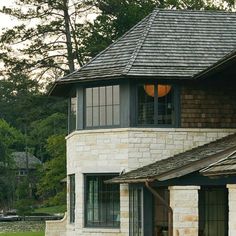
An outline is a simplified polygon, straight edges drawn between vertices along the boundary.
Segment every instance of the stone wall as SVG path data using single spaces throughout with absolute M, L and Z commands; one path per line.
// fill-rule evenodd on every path
M 121 185 L 121 225 L 120 229 L 97 229 L 84 227 L 84 174 L 89 173 L 119 173 L 124 170 L 126 171 L 137 168 L 150 163 L 173 155 L 217 139 L 234 132 L 236 130 L 224 129 L 189 129 L 157 128 L 122 128 L 118 129 L 91 130 L 75 131 L 67 137 L 67 174 L 75 174 L 76 184 L 76 201 L 75 224 L 70 224 L 68 218 L 67 223 L 67 236 L 83 235 L 86 236 L 92 235 L 101 236 L 105 235 L 114 236 L 129 236 L 128 230 L 129 204 L 128 189 L 127 185 Z
M 227 186 L 228 190 L 228 194 L 229 214 L 229 236 L 235 236 L 236 234 L 236 184 L 228 184 Z
M 173 211 L 173 236 L 198 236 L 198 191 L 201 187 L 193 186 L 171 186 L 173 187 L 169 187 L 170 193 L 170 206 L 172 207 Z
M 234 128 L 236 127 L 236 91 L 234 87 L 227 86 L 223 85 L 213 87 L 212 83 L 210 86 L 208 85 L 199 86 L 195 85 L 181 88 L 181 127 L 184 128 Z

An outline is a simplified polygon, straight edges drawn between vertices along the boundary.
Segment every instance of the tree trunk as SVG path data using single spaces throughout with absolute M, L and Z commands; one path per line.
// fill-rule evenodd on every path
M 65 26 L 64 24 L 66 36 L 67 48 L 67 56 L 69 68 L 70 73 L 72 73 L 75 69 L 74 61 L 73 50 L 71 38 L 70 23 L 69 25 L 70 20 L 69 19 L 68 4 L 68 0 L 63 0 L 64 10 L 63 8 L 64 14 L 64 20 Z

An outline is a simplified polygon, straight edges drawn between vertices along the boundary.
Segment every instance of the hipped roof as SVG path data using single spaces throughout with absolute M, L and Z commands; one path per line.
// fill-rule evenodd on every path
M 32 154 L 27 152 L 13 152 L 12 155 L 15 166 L 18 169 L 27 169 L 27 161 L 28 163 L 28 168 L 31 169 L 35 169 L 38 165 L 42 165 L 42 162 L 36 157 Z
M 83 81 L 99 80 L 132 77 L 171 79 L 190 79 L 215 64 L 236 48 L 236 14 L 227 12 L 213 11 L 167 10 L 156 9 L 124 35 L 99 54 L 83 67 L 76 71 L 56 81 L 51 91 L 51 95 L 58 95 L 62 92 L 60 86 L 65 84 Z
M 187 151 L 145 166 L 121 175 L 106 182 L 110 183 L 135 183 L 155 180 L 162 181 L 179 177 L 198 171 L 230 155 L 236 151 L 236 134 L 233 134 L 201 146 L 192 149 Z

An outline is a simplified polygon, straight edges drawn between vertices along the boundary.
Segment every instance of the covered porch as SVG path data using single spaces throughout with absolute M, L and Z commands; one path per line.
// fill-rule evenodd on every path
M 126 173 L 107 182 L 110 183 L 129 183 L 129 228 L 130 236 L 214 236 L 231 236 L 236 235 L 236 220 L 235 216 L 236 208 L 236 180 L 235 175 L 236 165 L 236 135 L 234 134 L 188 151 L 143 167 Z

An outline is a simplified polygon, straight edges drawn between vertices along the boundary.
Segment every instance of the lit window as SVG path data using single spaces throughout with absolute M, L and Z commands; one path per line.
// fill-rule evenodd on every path
M 120 192 L 119 185 L 115 184 L 106 184 L 103 182 L 116 176 L 114 175 L 86 175 L 85 182 L 86 187 L 85 198 L 86 203 L 85 216 L 85 223 L 86 227 L 109 227 L 116 228 L 120 226 Z
M 169 85 L 161 84 L 139 84 L 138 87 L 138 125 L 173 125 L 175 121 L 174 120 L 174 90 L 173 86 Z

